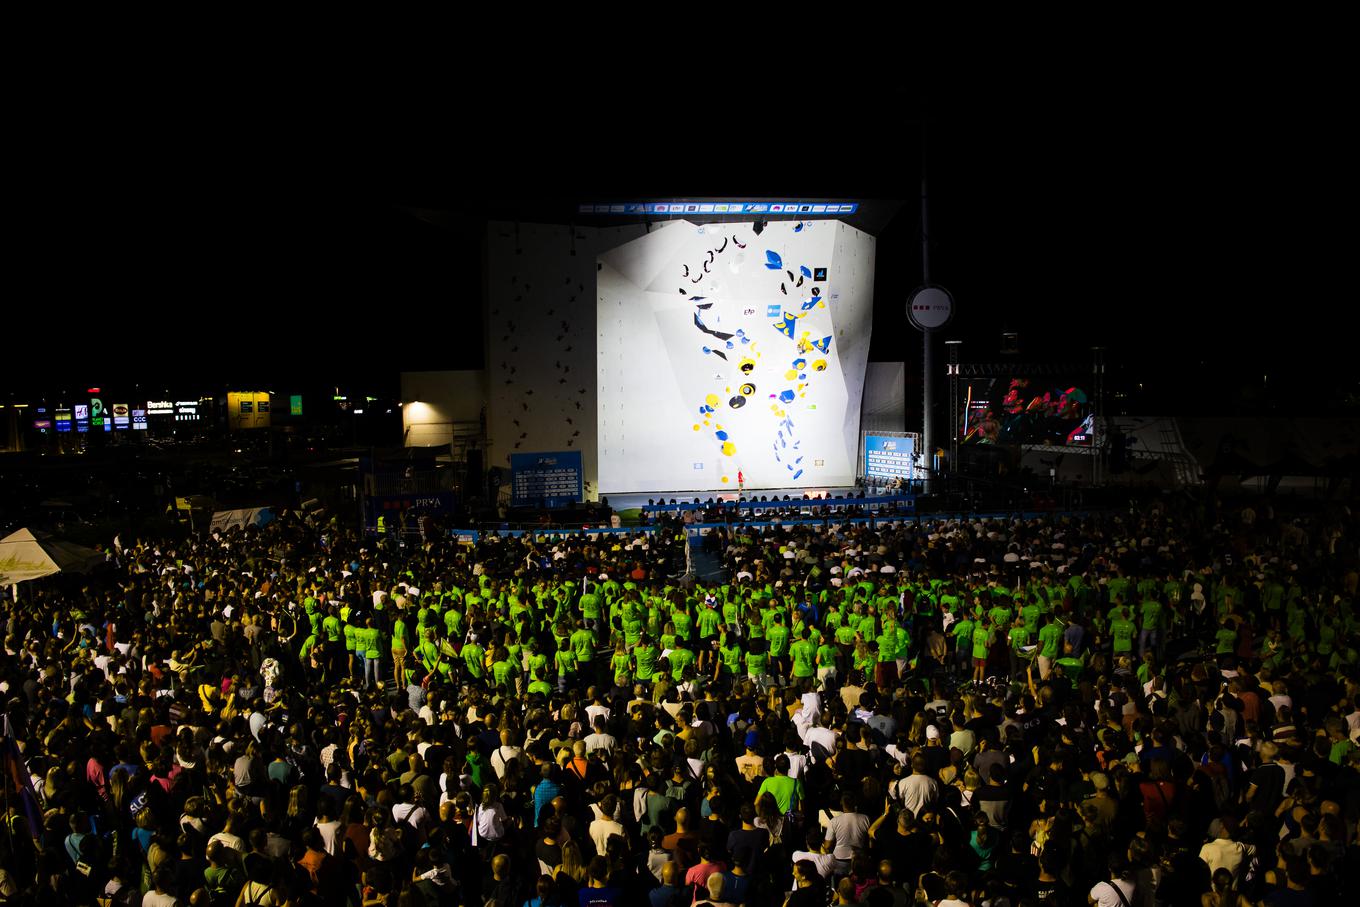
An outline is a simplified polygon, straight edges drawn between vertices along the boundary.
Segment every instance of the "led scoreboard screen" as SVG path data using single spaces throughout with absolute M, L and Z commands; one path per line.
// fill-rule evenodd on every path
M 900 477 L 906 479 L 915 478 L 914 469 L 915 443 L 914 438 L 906 436 L 885 436 L 865 435 L 865 476 L 888 479 Z
M 567 507 L 582 500 L 584 489 L 582 459 L 579 451 L 563 451 L 511 455 L 512 506 L 555 508 Z

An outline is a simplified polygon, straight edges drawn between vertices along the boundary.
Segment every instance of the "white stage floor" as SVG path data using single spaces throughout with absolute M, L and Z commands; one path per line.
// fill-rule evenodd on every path
M 678 503 L 690 503 L 697 499 L 704 503 L 711 499 L 724 502 L 737 500 L 739 494 L 734 490 L 724 491 L 704 491 L 607 494 L 608 503 L 616 511 L 644 507 L 650 500 L 656 503 L 670 503 L 673 499 Z M 800 499 L 805 495 L 816 498 L 827 494 L 831 497 L 846 497 L 859 494 L 859 490 L 851 486 L 834 487 L 766 489 L 747 489 L 744 496 L 747 500 L 763 497 L 769 499 L 782 498 L 786 495 L 792 499 Z

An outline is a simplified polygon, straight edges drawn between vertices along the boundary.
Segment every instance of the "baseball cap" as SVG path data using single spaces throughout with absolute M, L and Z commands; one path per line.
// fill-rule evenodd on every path
M 933 724 L 928 724 L 925 733 L 927 739 L 940 739 L 941 735 L 938 727 Z

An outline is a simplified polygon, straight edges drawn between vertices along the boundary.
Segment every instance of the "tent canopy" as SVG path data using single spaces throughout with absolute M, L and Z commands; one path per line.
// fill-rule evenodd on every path
M 7 586 L 61 572 L 85 573 L 105 560 L 104 554 L 93 549 L 55 539 L 46 533 L 21 529 L 0 540 L 0 586 Z
M 211 531 L 220 531 L 233 528 L 244 528 L 252 526 L 261 527 L 272 521 L 275 516 L 273 509 L 268 507 L 252 508 L 214 512 L 210 526 Z

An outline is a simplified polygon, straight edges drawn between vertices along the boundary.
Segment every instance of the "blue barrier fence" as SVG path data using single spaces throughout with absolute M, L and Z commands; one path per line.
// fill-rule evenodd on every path
M 681 502 L 670 504 L 647 505 L 639 508 L 642 513 L 681 512 L 714 509 L 734 510 L 740 512 L 798 508 L 805 511 L 814 508 L 828 508 L 835 509 L 847 507 L 875 508 L 882 506 L 893 506 L 909 509 L 915 509 L 915 496 L 906 494 L 865 497 L 843 497 L 816 499 L 801 499 L 760 501 L 748 500 L 705 503 Z
M 703 535 L 716 528 L 766 529 L 775 527 L 867 525 L 871 528 L 901 524 L 926 525 L 954 520 L 1017 519 L 1031 520 L 1048 516 L 1066 516 L 1079 517 L 1090 515 L 1090 511 L 1013 511 L 1007 512 L 972 513 L 893 514 L 855 517 L 833 516 L 814 518 L 694 523 L 684 527 L 692 535 Z M 450 530 L 450 536 L 472 544 L 486 536 L 515 537 L 530 536 L 534 538 L 586 537 L 595 538 L 608 535 L 651 534 L 658 530 L 653 526 L 613 528 L 541 529 Z

